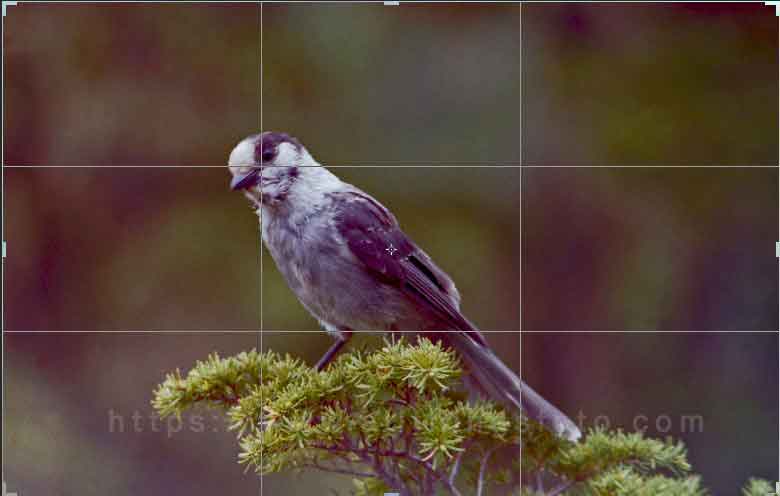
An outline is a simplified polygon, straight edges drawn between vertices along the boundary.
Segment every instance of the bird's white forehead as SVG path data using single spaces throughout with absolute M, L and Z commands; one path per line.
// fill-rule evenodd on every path
M 255 151 L 254 140 L 251 138 L 247 138 L 239 143 L 232 151 L 229 157 L 228 166 L 234 167 L 254 165 L 255 157 Z

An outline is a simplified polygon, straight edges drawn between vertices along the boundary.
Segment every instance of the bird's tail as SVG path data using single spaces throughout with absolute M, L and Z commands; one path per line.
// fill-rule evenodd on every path
M 456 349 L 469 374 L 464 381 L 470 389 L 475 389 L 484 396 L 510 407 L 520 409 L 523 414 L 547 427 L 553 432 L 572 441 L 579 439 L 581 435 L 580 430 L 572 420 L 528 386 L 487 347 L 477 342 L 467 335 L 459 333 L 446 333 L 448 344 Z

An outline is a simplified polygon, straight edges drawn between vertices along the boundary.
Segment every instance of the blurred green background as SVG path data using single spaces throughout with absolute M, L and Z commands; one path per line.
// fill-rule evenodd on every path
M 540 167 L 523 169 L 522 250 L 523 330 L 534 331 L 610 330 L 715 331 L 776 331 L 778 327 L 778 270 L 773 248 L 778 237 L 778 168 L 556 168 Z
M 4 17 L 5 126 L 3 238 L 9 241 L 4 277 L 6 345 L 5 479 L 20 494 L 255 493 L 259 480 L 235 464 L 235 440 L 209 412 L 203 433 L 191 426 L 171 435 L 152 430 L 148 402 L 163 373 L 217 351 L 224 355 L 260 345 L 256 329 L 305 332 L 268 334 L 263 346 L 300 355 L 312 364 L 330 343 L 286 287 L 265 253 L 261 280 L 257 219 L 240 196 L 227 190 L 226 157 L 238 140 L 261 129 L 287 131 L 301 139 L 317 159 L 391 208 L 407 232 L 457 281 L 466 314 L 486 331 L 519 331 L 522 278 L 522 328 L 529 331 L 628 330 L 777 330 L 777 168 L 724 169 L 524 168 L 510 166 L 524 165 L 777 165 L 777 17 L 764 5 L 700 4 L 633 6 L 527 4 L 519 5 L 265 5 L 262 11 L 253 4 L 18 5 Z M 718 430 L 689 438 L 691 456 L 715 494 L 732 493 L 747 474 L 777 477 L 777 343 L 775 335 L 709 333 L 695 336 L 524 334 L 524 370 L 533 386 L 571 412 L 627 418 L 641 393 L 649 413 L 688 408 L 677 400 L 695 387 L 702 409 L 722 407 L 711 399 L 731 400 L 738 413 L 714 417 Z M 345 484 L 343 479 L 312 474 L 266 478 L 267 494 L 304 494 Z M 503 359 L 519 368 L 518 334 L 488 334 Z M 125 432 L 111 432 L 111 410 L 124 417 Z M 176 329 L 187 333 L 159 335 L 110 332 Z M 142 432 L 130 427 L 135 410 L 143 417 Z M 104 333 L 53 334 L 45 331 L 108 331 Z M 752 435 L 738 436 L 747 421 Z
M 102 5 L 23 4 L 8 9 L 4 22 L 5 103 L 4 156 L 5 165 L 67 165 L 71 166 L 120 165 L 222 165 L 233 144 L 259 127 L 259 6 L 250 4 L 124 4 Z
M 5 338 L 5 390 L 3 475 L 9 491 L 19 494 L 74 495 L 190 494 L 195 495 L 228 494 L 254 496 L 259 494 L 260 480 L 237 463 L 237 446 L 235 434 L 226 430 L 224 420 L 216 411 L 200 410 L 183 415 L 181 424 L 174 419 L 161 420 L 154 415 L 150 402 L 153 390 L 164 378 L 164 373 L 180 368 L 185 371 L 212 352 L 218 351 L 224 356 L 259 347 L 255 334 L 200 333 L 195 334 L 63 333 L 8 334 Z
M 646 435 L 659 439 L 671 438 L 685 442 L 693 471 L 701 475 L 703 484 L 714 495 L 736 494 L 751 476 L 777 481 L 778 459 L 778 358 L 778 334 L 774 333 L 548 333 L 523 332 L 522 337 L 522 366 L 524 379 L 533 387 L 540 390 L 585 428 L 603 427 L 628 431 L 645 431 Z
M 523 5 L 522 24 L 523 163 L 527 165 L 778 165 L 778 53 L 777 18 L 771 7 L 758 3 L 712 3 L 659 4 L 655 3 Z
M 263 8 L 263 128 L 292 131 L 328 165 L 471 163 L 477 165 L 516 163 L 520 157 L 518 138 L 520 131 L 520 5 L 405 5 L 398 10 L 378 5 L 304 5 L 288 6 L 268 4 Z

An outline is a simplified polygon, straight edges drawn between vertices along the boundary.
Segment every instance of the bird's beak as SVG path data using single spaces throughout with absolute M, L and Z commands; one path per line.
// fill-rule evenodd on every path
M 233 176 L 230 185 L 230 189 L 234 191 L 236 190 L 247 189 L 258 184 L 260 179 L 260 168 L 254 168 L 245 173 L 238 173 Z

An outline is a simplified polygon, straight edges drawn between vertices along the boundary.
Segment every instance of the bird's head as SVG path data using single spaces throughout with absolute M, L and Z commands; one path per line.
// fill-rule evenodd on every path
M 232 176 L 230 186 L 232 190 L 243 190 L 255 201 L 261 200 L 264 205 L 284 201 L 293 185 L 300 175 L 302 167 L 317 165 L 306 150 L 297 139 L 284 133 L 264 132 L 244 138 L 233 150 L 229 156 L 228 166 Z

